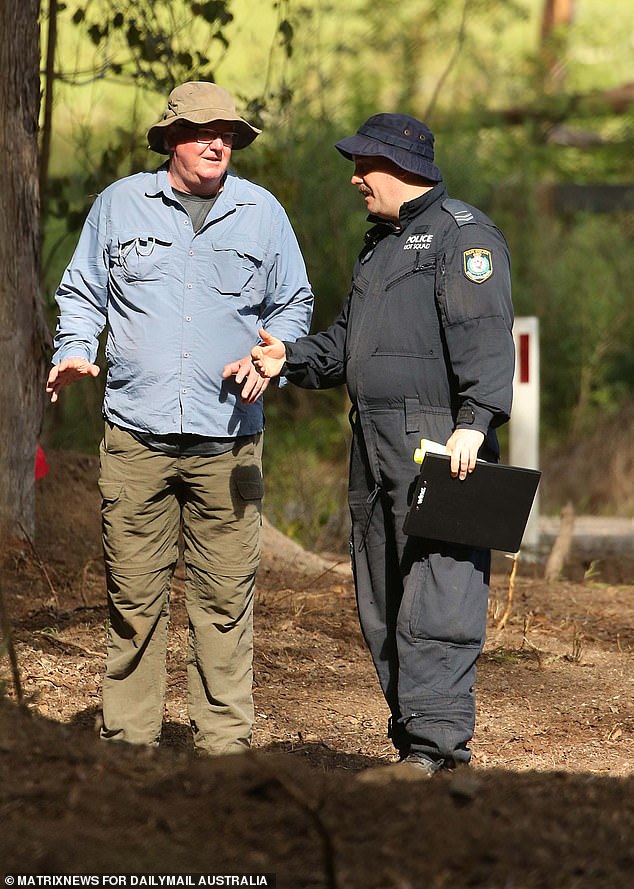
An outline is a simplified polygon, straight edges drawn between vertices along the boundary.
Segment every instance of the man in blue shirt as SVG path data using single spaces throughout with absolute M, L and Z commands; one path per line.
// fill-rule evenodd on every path
M 260 326 L 283 340 L 294 340 L 309 329 L 313 299 L 297 240 L 283 208 L 270 193 L 229 170 L 231 151 L 248 146 L 261 132 L 238 115 L 232 97 L 215 83 L 188 82 L 172 90 L 163 118 L 148 131 L 149 148 L 170 157 L 164 166 L 117 181 L 96 198 L 56 295 L 60 311 L 47 390 L 55 403 L 63 385 L 100 373 L 96 361 L 99 334 L 107 326 L 104 438 L 100 450 L 100 481 L 110 626 L 106 674 L 103 687 L 103 738 L 152 745 L 160 739 L 164 702 L 169 590 L 182 536 L 189 624 L 188 705 L 196 751 L 211 754 L 238 752 L 250 746 L 253 718 L 252 685 L 252 612 L 255 572 L 258 564 L 262 484 L 261 457 L 264 420 L 261 396 L 268 382 L 253 370 L 249 353 Z M 222 370 L 237 353 L 248 357 L 232 365 L 235 378 Z

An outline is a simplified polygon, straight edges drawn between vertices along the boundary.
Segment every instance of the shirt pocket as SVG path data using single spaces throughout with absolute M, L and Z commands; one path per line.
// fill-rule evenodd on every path
M 377 354 L 409 356 L 420 358 L 439 358 L 442 352 L 439 322 L 435 297 L 435 271 L 436 259 L 422 263 L 416 262 L 407 267 L 402 267 L 385 282 L 377 324 Z
M 259 244 L 240 242 L 225 242 L 221 245 L 214 245 L 210 259 L 210 282 L 215 290 L 225 296 L 234 298 L 237 302 L 251 307 L 259 305 L 263 300 L 265 289 L 262 281 L 264 252 Z
M 154 282 L 163 278 L 173 260 L 172 253 L 172 239 L 167 235 L 135 231 L 122 231 L 109 245 L 109 257 L 111 272 L 117 277 L 128 283 L 139 282 Z

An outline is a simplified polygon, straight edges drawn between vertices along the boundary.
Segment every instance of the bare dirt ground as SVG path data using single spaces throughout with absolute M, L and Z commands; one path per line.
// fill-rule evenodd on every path
M 179 570 L 174 584 L 164 741 L 157 751 L 108 745 L 96 738 L 106 635 L 106 611 L 100 547 L 95 459 L 52 452 L 50 474 L 38 483 L 38 530 L 35 542 L 2 553 L 0 580 L 11 616 L 25 706 L 18 706 L 6 647 L 0 662 L 0 871 L 36 874 L 167 874 L 276 873 L 278 889 L 543 889 L 630 889 L 634 884 L 634 584 L 629 558 L 585 552 L 576 558 L 565 579 L 546 585 L 538 563 L 519 564 L 509 622 L 499 629 L 509 590 L 510 560 L 496 559 L 487 645 L 479 667 L 477 724 L 472 768 L 426 780 L 409 780 L 390 764 L 394 758 L 385 734 L 387 713 L 358 626 L 348 565 L 313 558 L 267 528 L 256 605 L 255 695 L 257 716 L 253 753 L 204 761 L 191 754 L 185 702 L 186 621 Z

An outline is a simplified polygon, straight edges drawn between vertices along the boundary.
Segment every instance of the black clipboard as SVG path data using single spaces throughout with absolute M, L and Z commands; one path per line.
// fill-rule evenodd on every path
M 512 553 L 518 553 L 542 472 L 537 470 L 478 460 L 475 469 L 463 481 L 450 475 L 450 456 L 426 452 L 414 490 L 411 505 L 404 523 L 404 532 L 409 535 Z

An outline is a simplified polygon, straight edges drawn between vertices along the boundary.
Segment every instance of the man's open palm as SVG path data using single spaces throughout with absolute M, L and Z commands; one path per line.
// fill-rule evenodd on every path
M 286 359 L 286 350 L 283 342 L 270 334 L 264 329 L 260 329 L 258 333 L 264 344 L 256 346 L 252 349 L 251 354 L 253 365 L 260 375 L 268 379 L 278 376 Z

